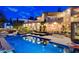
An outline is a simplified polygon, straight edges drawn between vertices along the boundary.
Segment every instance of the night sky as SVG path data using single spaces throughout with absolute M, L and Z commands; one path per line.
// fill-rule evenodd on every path
M 31 16 L 33 17 L 42 16 L 40 15 L 44 12 L 57 12 L 59 7 L 61 10 L 62 11 L 66 10 L 66 9 L 70 7 L 68 6 L 0 6 L 0 12 L 2 12 L 5 16 L 7 19 L 13 18 L 14 19 L 18 17 L 20 19 L 27 19 Z

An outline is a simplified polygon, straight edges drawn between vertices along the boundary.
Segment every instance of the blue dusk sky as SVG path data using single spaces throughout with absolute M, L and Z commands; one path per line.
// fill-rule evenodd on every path
M 33 17 L 42 16 L 40 15 L 44 12 L 57 12 L 59 7 L 60 9 L 61 7 L 61 11 L 63 11 L 67 9 L 68 8 L 70 7 L 68 6 L 0 6 L 0 12 L 4 13 L 4 15 L 5 15 L 7 19 L 13 18 L 17 18 L 17 17 L 21 19 L 27 19 L 31 16 Z

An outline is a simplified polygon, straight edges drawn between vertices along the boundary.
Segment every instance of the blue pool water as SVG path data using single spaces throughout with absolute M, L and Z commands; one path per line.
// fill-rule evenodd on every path
M 62 53 L 63 51 L 63 49 L 56 47 L 51 44 L 47 44 L 47 46 L 45 46 L 41 44 L 33 43 L 22 39 L 24 38 L 18 35 L 16 36 L 7 36 L 6 39 L 9 44 L 13 47 L 16 53 Z

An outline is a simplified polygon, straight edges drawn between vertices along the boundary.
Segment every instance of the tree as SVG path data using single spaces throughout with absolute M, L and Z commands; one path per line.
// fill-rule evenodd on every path
M 31 16 L 27 19 L 32 20 L 36 20 L 38 19 Z
M 62 12 L 61 8 L 58 8 L 58 12 Z
M 26 34 L 24 33 L 30 33 L 30 27 L 26 26 L 28 27 L 23 27 L 19 28 L 19 32 L 22 33 Z
M 13 25 L 13 21 L 11 17 L 9 21 L 11 25 L 12 23 Z
M 5 14 L 4 16 L 3 11 L 0 11 L 0 26 L 1 28 L 6 19 Z
M 17 20 L 13 21 L 13 27 L 17 29 L 22 26 L 22 24 L 25 22 L 21 20 L 20 21 L 17 17 Z
M 35 18 L 31 16 L 27 19 L 32 20 Z

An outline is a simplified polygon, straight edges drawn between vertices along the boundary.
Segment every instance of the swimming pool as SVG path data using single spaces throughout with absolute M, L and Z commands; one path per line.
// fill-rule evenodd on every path
M 32 42 L 34 41 L 24 40 L 22 36 L 18 35 L 15 36 L 7 36 L 6 39 L 9 44 L 14 48 L 15 53 L 63 53 L 65 51 L 63 49 L 59 48 L 55 45 L 54 44 L 50 44 L 50 43 L 45 46 L 43 44 L 39 44 Z

